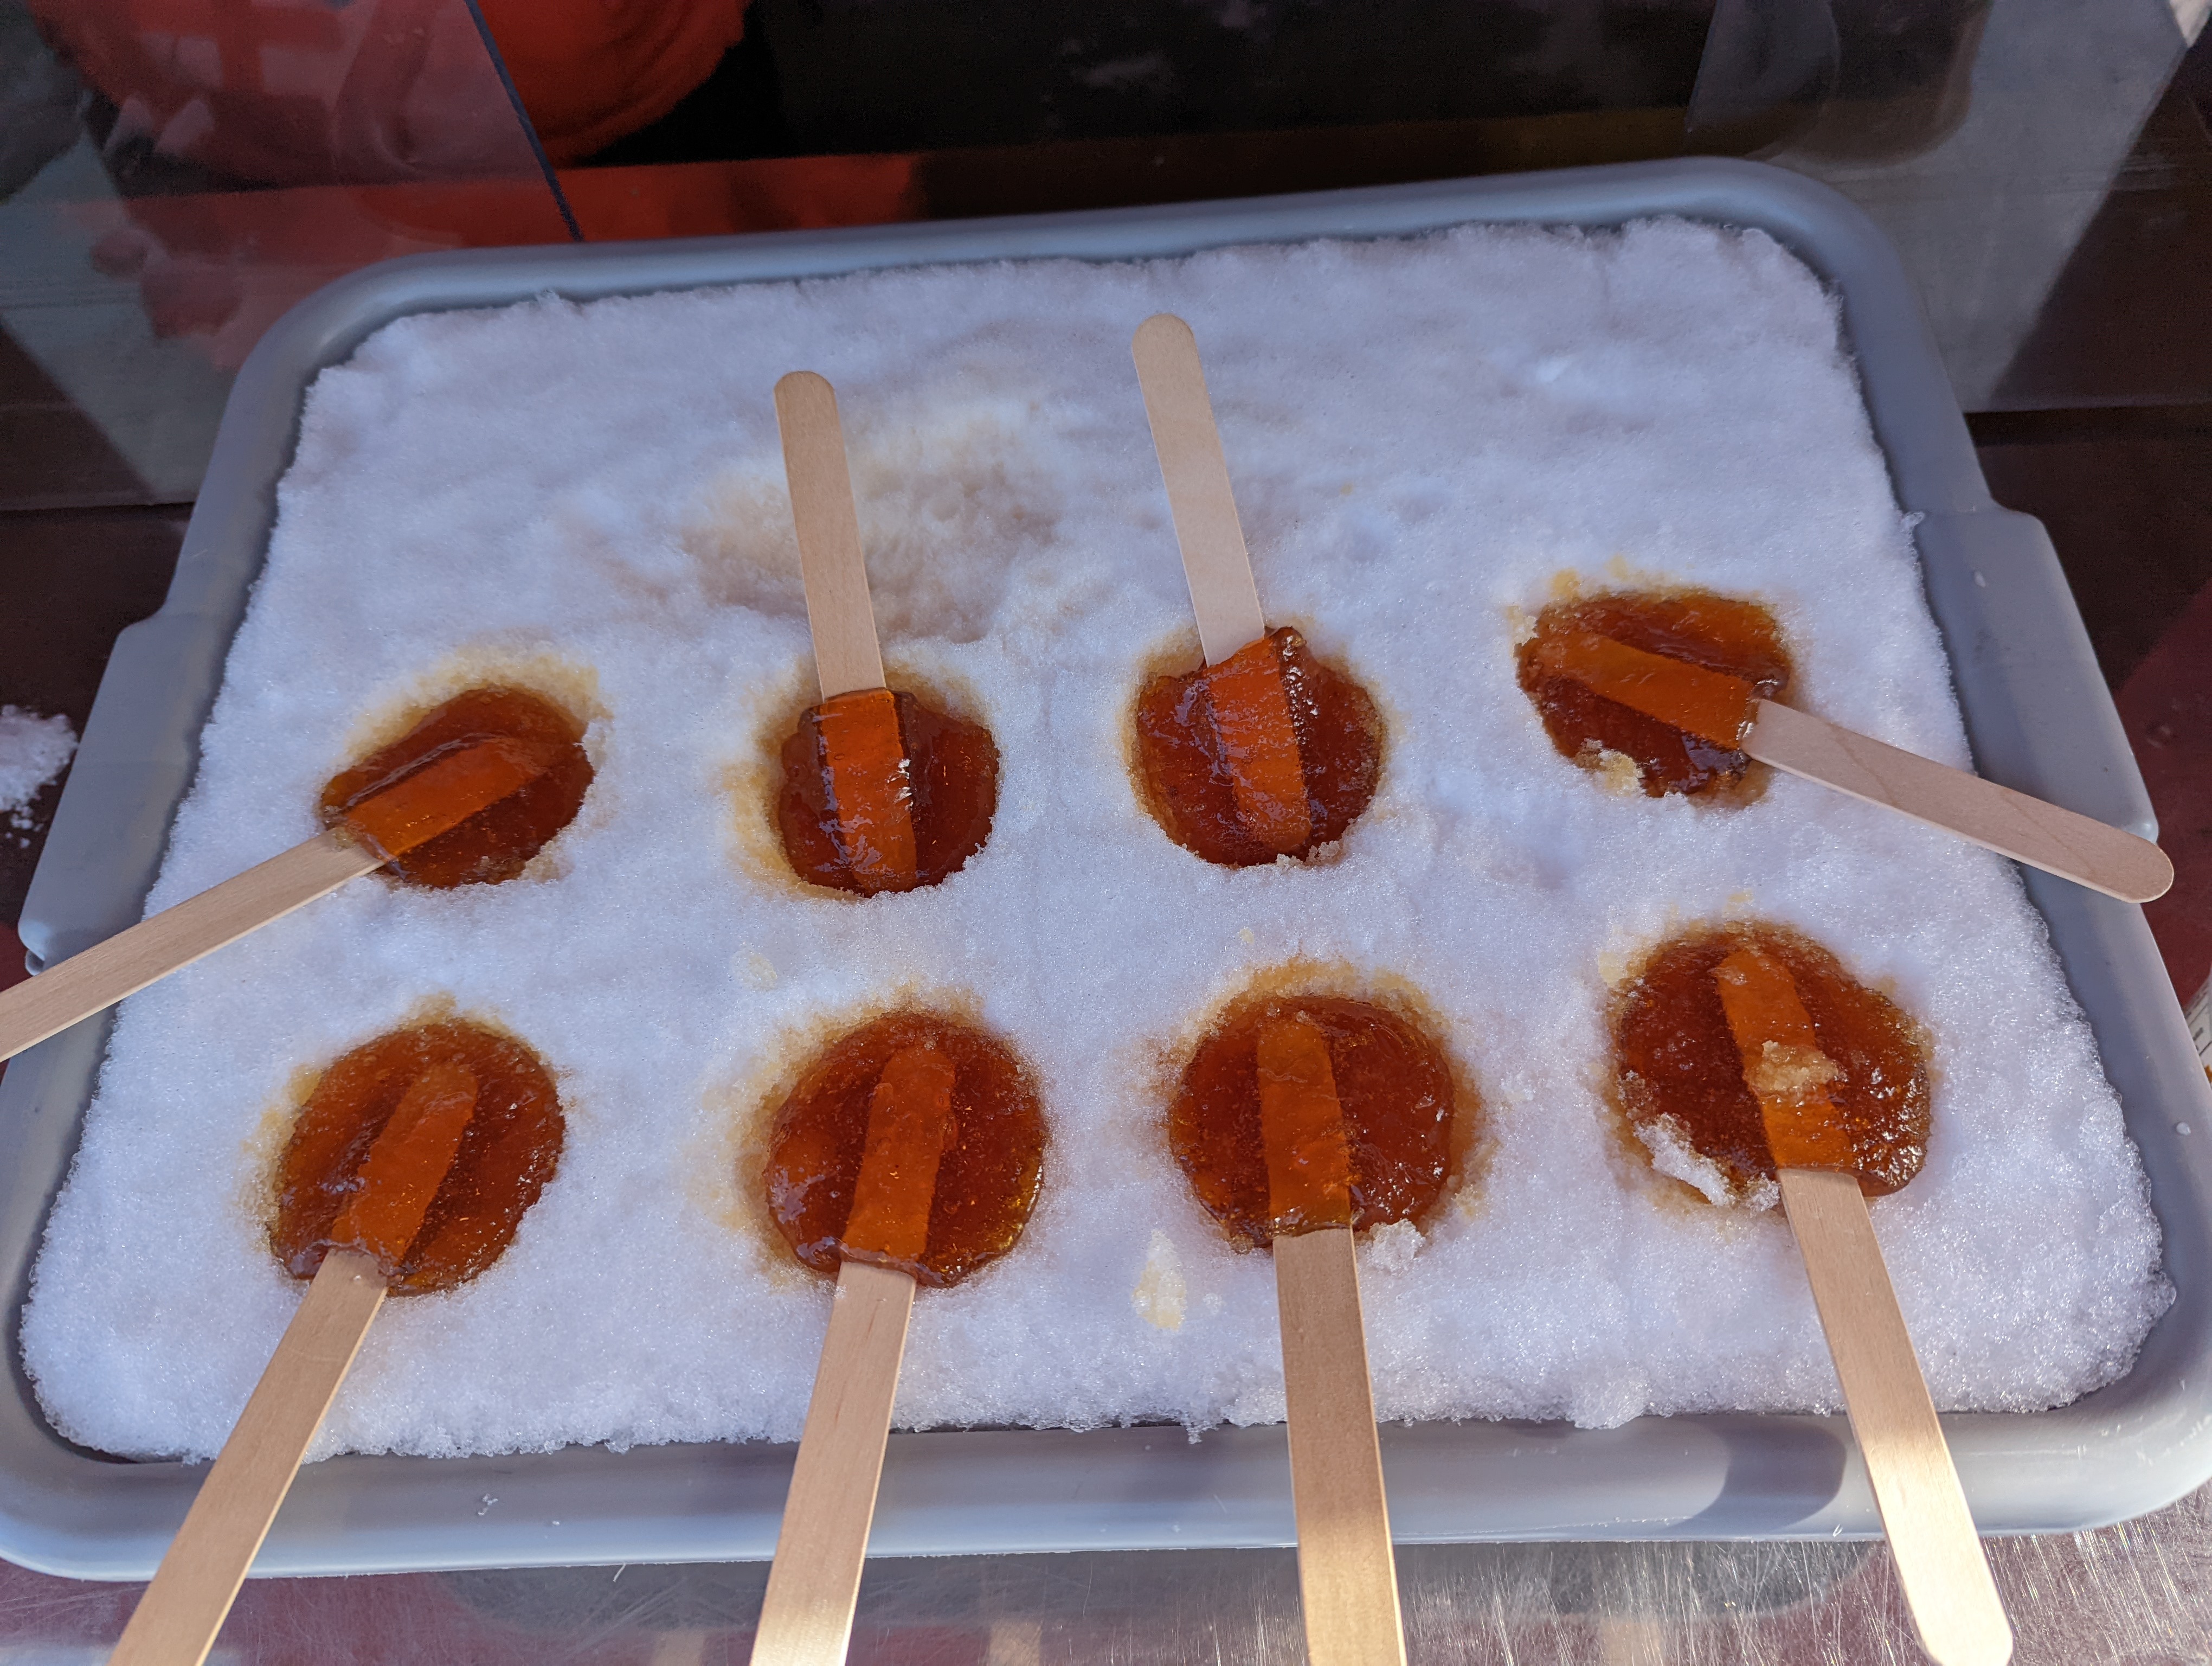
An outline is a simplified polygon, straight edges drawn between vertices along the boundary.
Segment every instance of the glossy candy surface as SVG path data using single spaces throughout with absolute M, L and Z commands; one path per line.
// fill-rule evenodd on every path
M 812 708 L 836 844 L 854 881 L 864 891 L 912 889 L 920 877 L 914 820 L 914 769 L 905 753 L 896 696 L 881 688 L 842 694 Z
M 811 1063 L 774 1116 L 763 1181 L 769 1212 L 793 1254 L 806 1266 L 833 1274 L 847 1257 L 898 1268 L 927 1286 L 950 1286 L 1003 1255 L 1016 1243 L 1033 1207 L 1042 1171 L 1047 1128 L 1026 1068 L 1001 1042 L 974 1027 L 930 1011 L 901 1011 L 874 1020 L 834 1040 Z M 927 1226 L 918 1252 L 911 1238 L 915 1201 L 928 1194 Z M 941 1110 L 934 1097 L 948 1066 L 951 1079 Z M 927 1174 L 933 1129 L 938 1129 L 934 1170 Z M 907 1183 L 904 1202 L 893 1182 L 902 1170 Z M 863 1186 L 864 1162 L 876 1157 Z
M 344 1054 L 324 1072 L 301 1111 L 276 1169 L 272 1249 L 295 1277 L 312 1277 L 328 1248 L 343 1243 L 376 1255 L 398 1292 L 450 1289 L 482 1272 L 497 1259 L 558 1165 L 565 1135 L 562 1115 L 552 1076 L 531 1049 L 512 1037 L 466 1020 L 446 1020 L 391 1031 Z
M 925 1254 L 932 1207 L 945 1152 L 959 1132 L 951 1104 L 958 1072 L 948 1056 L 929 1040 L 893 1055 L 872 1089 L 861 1161 L 842 1237 L 849 1254 L 876 1258 L 890 1264 L 918 1263 Z
M 1304 856 L 1340 837 L 1371 800 L 1382 764 L 1382 724 L 1373 700 L 1355 680 L 1316 657 L 1295 629 L 1278 629 L 1215 666 L 1156 677 L 1140 690 L 1134 715 L 1135 770 L 1139 797 L 1173 841 L 1211 862 L 1239 866 L 1271 863 L 1279 855 Z
M 982 725 L 946 714 L 910 693 L 867 690 L 810 708 L 782 745 L 776 819 L 782 846 L 793 871 L 809 883 L 865 895 L 936 885 L 963 866 L 989 837 L 997 802 L 999 758 L 995 742 Z M 896 714 L 896 757 L 890 756 L 893 733 L 884 721 L 886 705 Z
M 1352 1223 L 1350 1145 L 1326 1035 L 1310 1015 L 1294 1012 L 1266 1016 L 1260 1025 L 1255 1052 L 1261 1140 L 1267 1178 L 1271 1236 Z
M 1312 821 L 1301 753 L 1299 729 L 1291 705 L 1291 676 L 1286 664 L 1287 632 L 1258 638 L 1204 672 L 1206 703 L 1221 763 L 1226 767 L 1237 821 L 1251 837 L 1277 854 L 1302 851 L 1311 840 Z
M 1258 997 L 1233 1006 L 1197 1046 L 1182 1076 L 1168 1118 L 1170 1147 L 1202 1204 L 1240 1247 L 1263 1247 L 1275 1234 L 1343 1222 L 1344 1211 L 1333 1195 L 1334 1140 L 1344 1141 L 1350 1223 L 1359 1229 L 1423 1216 L 1440 1198 L 1451 1176 L 1457 1092 L 1443 1048 L 1413 1023 L 1386 1007 L 1334 994 Z M 1328 1117 L 1327 1095 L 1333 1095 L 1339 1117 Z
M 454 1060 L 440 1060 L 415 1075 L 368 1149 L 327 1236 L 331 1246 L 356 1249 L 374 1257 L 388 1274 L 398 1268 L 451 1169 L 475 1110 L 477 1085 L 473 1070 Z
M 593 767 L 580 745 L 586 726 L 542 695 L 514 686 L 489 686 L 465 690 L 432 710 L 403 737 L 333 776 L 323 790 L 319 808 L 325 825 L 354 824 L 387 852 L 403 845 L 384 870 L 405 882 L 430 888 L 498 883 L 519 875 L 534 854 L 573 820 L 593 778 Z M 412 817 L 438 815 L 438 800 L 497 785 L 502 767 L 520 783 L 447 830 L 415 843 L 407 824 Z
M 1787 967 L 1754 942 L 1739 945 L 1713 970 L 1726 1020 L 1737 1046 L 1744 1081 L 1757 1099 L 1771 1157 L 1778 1166 L 1856 1171 L 1854 1144 L 1828 1089 L 1843 1072 L 1820 1046 L 1819 1035 Z
M 1590 630 L 1549 635 L 1535 645 L 1532 668 L 1541 676 L 1570 678 L 1596 695 L 1660 721 L 1691 737 L 1730 751 L 1741 751 L 1753 720 L 1758 696 L 1753 684 L 1743 678 L 1640 649 Z
M 1923 1162 L 1930 1122 L 1930 1082 L 1926 1043 L 1918 1026 L 1887 997 L 1852 978 L 1833 955 L 1808 939 L 1771 926 L 1702 927 L 1661 944 L 1616 995 L 1611 1022 L 1620 1106 L 1633 1127 L 1672 1118 L 1675 1134 L 1717 1166 L 1739 1192 L 1773 1177 L 1777 1165 L 1760 1099 L 1747 1080 L 1747 1060 L 1723 997 L 1722 968 L 1741 952 L 1782 970 L 1810 1026 L 1809 1037 L 1797 1031 L 1768 978 L 1743 1001 L 1747 1036 L 1757 1025 L 1759 1061 L 1771 1067 L 1761 1080 L 1771 1097 L 1815 1091 L 1832 1112 L 1827 1131 L 1814 1139 L 1801 1133 L 1794 1152 L 1800 1164 L 1853 1170 L 1869 1197 L 1894 1192 L 1910 1181 Z M 1763 1043 L 1769 1039 L 1783 1049 L 1769 1061 Z
M 1516 652 L 1519 680 L 1559 752 L 1591 769 L 1603 768 L 1608 753 L 1630 759 L 1645 793 L 1727 796 L 1751 779 L 1753 762 L 1736 744 L 1754 699 L 1785 699 L 1792 672 L 1778 621 L 1757 603 L 1696 591 L 1611 593 L 1552 604 L 1538 615 L 1533 634 Z M 1691 673 L 1671 678 L 1645 655 L 1677 661 Z M 1696 669 L 1724 674 L 1732 683 L 1693 675 Z M 1608 684 L 1634 705 L 1598 691 Z M 1673 722 L 1638 706 L 1670 711 Z M 1607 652 L 1615 644 L 1631 653 Z
M 463 743 L 441 751 L 344 810 L 341 819 L 363 846 L 388 860 L 406 855 L 512 795 L 559 760 L 555 744 L 501 739 Z

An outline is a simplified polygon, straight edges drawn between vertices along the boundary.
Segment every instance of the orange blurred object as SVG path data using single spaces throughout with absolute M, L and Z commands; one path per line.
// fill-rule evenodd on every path
M 447 1290 L 473 1278 L 496 1261 L 559 1164 L 566 1129 L 552 1073 L 530 1049 L 513 1037 L 467 1020 L 443 1020 L 392 1031 L 349 1051 L 324 1071 L 301 1110 L 277 1166 L 271 1248 L 295 1278 L 311 1278 L 331 1247 L 362 1248 L 380 1260 L 396 1294 Z
M 917 158 L 910 154 L 750 159 L 739 161 L 564 169 L 558 176 L 561 189 L 586 240 L 624 240 L 891 222 L 927 217 Z
M 520 875 L 535 854 L 574 818 L 593 778 L 594 769 L 580 743 L 586 726 L 536 691 L 502 684 L 465 690 L 422 717 L 405 734 L 333 776 L 324 789 L 319 807 L 326 826 L 342 822 L 364 833 L 392 858 L 386 871 L 404 882 L 434 888 L 501 882 Z
M 286 185 L 471 178 L 536 167 L 466 0 L 33 0 L 38 22 L 83 76 L 118 109 L 122 137 L 144 137 L 161 153 L 251 184 Z M 480 0 L 483 19 L 548 157 L 557 164 L 578 160 L 659 119 L 708 76 L 744 32 L 744 0 Z
M 268 325 L 301 298 L 349 271 L 387 258 L 447 248 L 720 234 L 909 220 L 923 212 L 913 156 L 832 156 L 566 171 L 555 185 L 465 0 L 31 0 L 45 36 L 116 112 L 100 142 L 125 181 L 125 194 L 52 206 L 94 240 L 93 263 L 105 275 L 137 279 L 144 311 L 158 337 L 194 337 L 214 365 L 235 369 Z M 742 35 L 742 1 L 485 0 L 489 25 L 553 161 L 574 159 L 665 113 Z M 131 171 L 153 161 L 159 194 L 131 194 Z M 179 167 L 205 173 L 204 189 L 189 190 Z
M 33 12 L 46 37 L 119 112 L 110 145 L 143 137 L 160 154 L 252 185 L 304 185 L 483 178 L 536 167 L 480 32 L 464 0 L 359 0 L 343 6 L 301 0 L 33 0 Z M 569 9 L 599 10 L 602 0 L 568 0 Z
M 744 0 L 478 0 L 511 78 L 550 159 L 557 165 L 581 159 L 663 117 L 713 72 L 720 58 L 743 37 Z
M 451 248 L 567 241 L 570 236 L 557 199 L 535 171 L 527 176 L 353 187 L 331 186 L 187 193 L 62 204 L 50 211 L 93 240 L 92 264 L 107 277 L 136 279 L 146 319 L 157 337 L 195 337 L 206 359 L 222 368 L 238 368 L 269 325 L 306 295 L 349 271 L 380 260 Z
M 570 238 L 560 201 L 536 170 L 507 178 L 194 193 L 67 204 L 55 210 L 94 239 L 94 264 L 108 276 L 137 277 L 147 316 L 157 337 L 201 337 L 209 359 L 227 368 L 239 366 L 264 329 L 306 295 L 349 271 L 380 260 L 449 248 L 556 243 Z M 592 240 L 647 239 L 878 223 L 921 218 L 924 208 L 911 155 L 784 159 L 563 171 L 559 183 L 583 237 Z

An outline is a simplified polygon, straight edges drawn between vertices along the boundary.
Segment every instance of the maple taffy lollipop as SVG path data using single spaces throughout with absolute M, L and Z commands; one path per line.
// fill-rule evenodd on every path
M 1047 1128 L 1030 1073 L 1002 1043 L 975 1026 L 936 1012 L 906 1009 L 873 1020 L 834 1041 L 809 1067 L 773 1117 L 763 1179 L 768 1211 L 795 1257 L 838 1281 L 752 1651 L 761 1666 L 833 1666 L 845 1656 L 916 1285 L 951 1286 L 1012 1250 L 1030 1216 L 1041 1176 Z
M 520 689 L 489 686 L 455 696 L 423 718 L 404 737 L 333 776 L 318 806 L 325 832 L 80 952 L 0 995 L 0 1059 L 5 1059 L 362 875 L 384 867 L 402 883 L 441 887 L 511 879 L 574 818 L 593 775 L 580 742 L 585 727 L 541 696 Z
M 1703 794 L 1741 781 L 1753 760 L 1909 816 L 2020 861 L 2131 903 L 2154 900 L 2172 885 L 2172 865 L 2156 845 L 2119 829 L 1844 728 L 1783 702 L 1790 673 L 1778 621 L 1755 602 L 1686 591 L 1619 593 L 1555 603 L 1543 609 L 1517 653 L 1519 677 L 1557 747 L 1569 757 L 1604 764 L 1620 757 L 1635 769 L 1646 792 Z
M 559 1164 L 565 1126 L 552 1074 L 529 1047 L 510 1036 L 469 1020 L 444 1020 L 392 1031 L 349 1051 L 325 1069 L 300 1113 L 276 1170 L 270 1246 L 281 1265 L 307 1285 L 303 1298 L 112 1657 L 118 1666 L 196 1666 L 205 1656 L 385 1297 L 448 1290 L 479 1274 L 498 1259 Z
M 866 895 L 935 885 L 962 867 L 988 841 L 996 806 L 999 755 L 988 729 L 906 692 L 886 689 L 835 390 L 813 372 L 794 372 L 780 380 L 775 393 L 822 701 L 807 710 L 781 750 L 782 780 L 776 808 L 778 831 L 793 871 L 810 883 Z
M 1175 842 L 1216 864 L 1245 866 L 1306 856 L 1339 839 L 1370 802 L 1381 769 L 1382 733 L 1375 702 L 1353 678 L 1314 654 L 1297 629 L 1266 626 L 1194 337 L 1184 320 L 1164 313 L 1145 321 L 1132 345 L 1192 599 L 1205 666 L 1154 678 L 1139 692 L 1133 723 L 1139 790 L 1148 808 Z
M 1925 1043 L 1917 1025 L 1885 996 L 1853 979 L 1832 954 L 1807 939 L 1771 927 L 1737 925 L 1695 930 L 1659 945 L 1617 996 L 1612 1023 L 1620 1104 L 1658 1165 L 1720 1200 L 1777 1190 L 1803 1262 L 1907 1602 L 1924 1648 L 1942 1666 L 1996 1666 L 2009 1657 L 2013 1639 L 1874 1233 L 1866 1201 L 1906 1185 L 1923 1164 L 1930 1122 L 1930 1082 Z
M 1404 1646 L 1358 1290 L 1353 1235 L 1372 1226 L 1425 1216 L 1451 1179 L 1462 1099 L 1443 1049 L 1413 1021 L 1382 1006 L 1331 994 L 1257 996 L 1231 1006 L 1193 1052 L 1168 1115 L 1170 1147 L 1202 1204 L 1240 1248 L 1270 1248 L 1276 1275 L 1302 1596 L 1309 1657 L 1317 1666 L 1403 1661 Z

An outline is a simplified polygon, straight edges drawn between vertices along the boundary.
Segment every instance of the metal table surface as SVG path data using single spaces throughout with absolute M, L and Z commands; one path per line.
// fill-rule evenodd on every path
M 82 721 L 114 632 L 158 605 L 231 369 L 276 310 L 332 274 L 388 254 L 459 243 L 759 228 L 1245 193 L 1652 154 L 1684 145 L 1753 151 L 1837 185 L 1886 226 L 1920 285 L 1996 496 L 2050 525 L 2149 781 L 2182 880 L 2151 915 L 2180 997 L 2212 975 L 2212 44 L 2185 52 L 2205 22 L 2206 0 L 1971 0 L 1921 9 L 1952 27 L 1948 71 L 1889 76 L 1898 63 L 1843 56 L 1813 94 L 1762 107 L 1728 76 L 1725 28 L 1762 18 L 1783 46 L 1791 17 L 1829 17 L 1848 49 L 1873 7 L 1720 4 L 1689 105 L 1656 141 L 1650 110 L 1543 120 L 1113 140 L 823 158 L 801 155 L 541 171 L 518 127 L 496 164 L 452 185 L 465 204 L 399 202 L 380 178 L 227 195 L 131 174 L 118 132 L 74 132 L 21 5 L 0 1 L 0 702 Z M 1409 1547 L 1400 1566 L 1411 1656 L 1418 1662 L 1867 1663 L 1919 1660 L 1886 1550 L 1875 1544 Z M 213 1657 L 235 1662 L 717 1662 L 744 1659 L 765 1575 L 759 1566 L 688 1565 L 252 1582 Z M 868 1662 L 1293 1661 L 1303 1656 L 1293 1556 L 1258 1550 L 876 1561 L 863 1584 L 853 1658 Z M 2023 1663 L 2130 1666 L 2212 1663 L 2212 1488 L 2146 1518 L 2081 1534 L 1991 1542 Z M 72 1583 L 0 1564 L 0 1666 L 104 1659 L 137 1588 Z M 0 979 L 14 973 L 13 921 L 58 787 L 0 818 Z M 1888 43 L 1896 62 L 1931 51 L 1926 32 Z

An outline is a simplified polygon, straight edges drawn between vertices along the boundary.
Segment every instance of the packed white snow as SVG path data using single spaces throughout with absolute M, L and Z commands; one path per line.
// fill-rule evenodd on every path
M 759 1136 L 776 1081 L 830 1029 L 907 997 L 969 1008 L 1034 1067 L 1053 1130 L 1039 1207 L 1017 1250 L 963 1286 L 919 1298 L 897 1414 L 905 1425 L 1272 1421 L 1283 1411 L 1272 1268 L 1226 1246 L 1167 1155 L 1160 1122 L 1171 1061 L 1218 1002 L 1294 958 L 1325 982 L 1416 988 L 1487 1104 L 1486 1158 L 1430 1221 L 1369 1246 L 1364 1294 L 1380 1414 L 1621 1421 L 1642 1414 L 1838 1406 L 1802 1271 L 1778 1210 L 1715 1209 L 1621 1136 L 1604 1098 L 1609 981 L 1658 935 L 1695 921 L 1757 916 L 1808 932 L 1925 1024 L 1934 1040 L 1936 1126 L 1925 1170 L 1873 1214 L 1937 1400 L 1947 1408 L 2045 1408 L 2123 1375 L 2168 1295 L 2137 1158 L 2039 921 L 2003 860 L 1791 778 L 1741 811 L 1620 793 L 1553 752 L 1513 678 L 1512 633 L 1563 575 L 1693 583 L 1765 599 L 1785 623 L 1813 709 L 1948 763 L 1967 762 L 1942 650 L 1828 295 L 1770 239 L 1662 221 L 1608 234 L 1474 228 L 1410 240 L 1230 249 L 1172 262 L 978 265 L 404 319 L 314 382 L 272 542 L 149 907 L 167 905 L 310 835 L 323 779 L 471 677 L 529 680 L 589 714 L 598 778 L 580 818 L 519 881 L 436 894 L 361 880 L 127 1002 L 23 1323 L 25 1360 L 59 1430 L 115 1453 L 205 1455 L 218 1448 L 300 1296 L 264 1241 L 268 1169 L 308 1072 L 440 1004 L 511 1028 L 557 1071 L 568 1124 L 562 1164 L 501 1262 L 466 1288 L 386 1307 L 319 1449 L 455 1453 L 798 1434 L 831 1291 L 788 1257 L 754 1202 Z M 1364 677 L 1387 714 L 1390 749 L 1377 797 L 1331 861 L 1229 872 L 1174 846 L 1139 807 L 1125 767 L 1126 715 L 1146 662 L 1195 635 L 1127 343 L 1161 309 L 1196 327 L 1267 611 Z M 822 371 L 839 389 L 882 633 L 892 668 L 987 719 L 1003 753 L 1002 800 L 988 847 L 941 887 L 862 902 L 797 887 L 769 837 L 763 760 L 813 677 L 770 390 L 793 368 Z
M 65 715 L 43 715 L 11 704 L 0 705 L 0 823 L 16 834 L 20 843 L 32 824 L 31 806 L 40 793 L 64 770 L 75 753 L 78 736 Z

